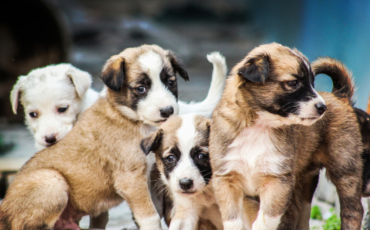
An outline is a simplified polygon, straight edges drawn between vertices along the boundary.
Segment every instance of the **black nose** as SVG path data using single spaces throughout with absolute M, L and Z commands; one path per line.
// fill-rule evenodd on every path
M 57 142 L 56 141 L 56 135 L 54 134 L 49 135 L 45 136 L 45 141 L 50 144 Z
M 186 190 L 188 190 L 192 188 L 193 186 L 193 180 L 189 179 L 185 178 L 187 179 L 181 179 L 179 182 L 181 189 Z
M 161 117 L 166 118 L 170 117 L 174 112 L 174 110 L 172 106 L 169 106 L 160 110 Z
M 320 103 L 315 104 L 315 106 L 319 114 L 321 115 L 326 111 L 327 107 L 326 105 L 320 102 Z

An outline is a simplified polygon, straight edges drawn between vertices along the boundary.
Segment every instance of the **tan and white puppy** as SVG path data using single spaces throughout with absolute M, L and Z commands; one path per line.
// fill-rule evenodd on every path
M 99 98 L 99 93 L 90 88 L 92 81 L 90 74 L 75 67 L 70 64 L 59 64 L 57 65 L 51 65 L 33 70 L 27 76 L 20 76 L 11 93 L 10 98 L 14 114 L 17 113 L 18 102 L 19 98 L 24 108 L 26 125 L 33 135 L 35 139 L 35 147 L 39 150 L 52 145 L 64 138 L 67 133 L 71 130 L 79 115 L 94 103 Z
M 361 154 L 362 150 L 361 135 L 354 111 L 348 100 L 342 100 L 330 93 L 317 93 L 314 89 L 314 76 L 307 58 L 295 49 L 290 49 L 279 44 L 273 43 L 256 47 L 240 62 L 232 69 L 231 74 L 227 80 L 225 90 L 220 102 L 214 111 L 210 135 L 210 156 L 213 173 L 213 184 L 217 201 L 221 209 L 224 229 L 243 229 L 242 210 L 242 201 L 245 196 L 259 197 L 260 207 L 257 218 L 251 227 L 252 230 L 293 229 L 309 229 L 307 214 L 301 209 L 311 204 L 300 197 L 310 197 L 312 178 L 317 176 L 321 167 L 326 167 L 329 179 L 336 185 L 341 205 L 341 229 L 360 229 L 363 212 L 361 203 L 362 169 Z
M 165 190 L 167 195 L 165 215 L 165 219 L 170 230 L 218 229 L 223 230 L 221 214 L 215 199 L 213 189 L 210 182 L 212 177 L 212 171 L 210 163 L 208 150 L 209 144 L 209 133 L 211 120 L 203 116 L 191 114 L 175 116 L 170 118 L 154 133 L 141 141 L 141 148 L 147 156 L 152 151 L 155 153 L 157 166 L 159 170 L 163 184 L 157 185 L 159 191 Z M 258 203 L 254 201 L 254 206 L 246 207 L 245 212 L 255 210 L 251 214 L 243 216 L 246 218 L 251 216 L 250 220 L 246 219 L 245 222 L 253 221 L 255 217 L 252 215 L 258 211 Z
M 73 129 L 58 143 L 37 153 L 34 157 L 23 166 L 11 185 L 0 207 L 0 226 L 4 229 L 80 229 L 76 223 L 82 216 L 98 217 L 104 216 L 109 209 L 120 204 L 123 200 L 127 201 L 137 222 L 141 229 L 160 229 L 160 219 L 149 194 L 147 175 L 151 165 L 140 151 L 140 141 L 156 128 L 154 125 L 161 123 L 177 111 L 177 92 L 176 73 L 180 74 L 183 78 L 188 79 L 186 71 L 182 68 L 177 59 L 171 52 L 154 45 L 144 45 L 137 48 L 128 48 L 120 54 L 112 57 L 103 68 L 101 78 L 107 87 L 105 92 L 80 118 Z M 148 101 L 156 105 L 157 111 L 153 105 L 147 112 L 144 107 L 149 105 Z

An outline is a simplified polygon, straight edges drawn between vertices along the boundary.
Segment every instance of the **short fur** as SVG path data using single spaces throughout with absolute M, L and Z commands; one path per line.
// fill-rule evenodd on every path
M 145 117 L 146 111 L 140 111 L 140 104 L 147 95 L 140 94 L 138 88 L 142 86 L 154 86 L 167 97 L 160 97 L 154 100 L 156 95 L 152 95 L 151 100 L 156 105 L 166 102 L 177 101 L 177 89 L 175 72 L 179 72 L 181 76 L 187 79 L 187 74 L 172 53 L 157 46 L 144 45 L 137 48 L 128 48 L 119 55 L 113 56 L 104 67 L 101 78 L 107 86 L 101 98 L 83 114 L 75 126 L 66 136 L 63 140 L 52 146 L 39 152 L 23 166 L 11 185 L 0 207 L 0 226 L 4 229 L 80 229 L 75 222 L 85 215 L 106 219 L 105 213 L 111 208 L 126 200 L 130 207 L 138 224 L 141 229 L 160 229 L 160 218 L 150 197 L 147 180 L 147 175 L 151 166 L 144 155 L 140 153 L 140 141 L 157 127 L 150 125 L 158 123 Z M 173 80 L 169 90 L 162 86 L 163 82 L 168 83 L 169 79 Z M 169 95 L 174 95 L 175 99 L 168 99 Z M 154 91 L 150 90 L 144 91 L 148 94 Z
M 189 114 L 180 116 L 173 116 L 166 122 L 154 133 L 142 140 L 141 145 L 143 151 L 147 154 L 151 151 L 155 152 L 157 165 L 161 175 L 162 181 L 157 184 L 157 190 L 166 191 L 166 202 L 173 205 L 167 205 L 166 216 L 165 220 L 170 230 L 201 229 L 207 230 L 214 229 L 223 230 L 221 215 L 215 199 L 213 189 L 211 184 L 212 172 L 208 155 L 210 120 L 202 116 Z M 253 215 L 259 209 L 256 201 L 253 206 L 245 208 L 245 212 L 251 212 L 245 214 L 244 218 L 250 217 L 246 222 L 255 220 Z M 181 187 L 181 180 L 192 180 L 192 186 L 188 187 Z M 174 162 L 168 162 L 169 157 Z
M 364 165 L 363 176 L 363 191 L 362 189 L 363 196 L 370 196 L 370 120 L 370 115 L 364 111 L 360 109 L 355 107 L 355 103 L 353 99 L 355 89 L 351 72 L 347 69 L 345 65 L 338 60 L 327 57 L 322 57 L 324 58 L 319 58 L 312 63 L 312 67 L 315 75 L 321 74 L 325 74 L 331 78 L 333 82 L 333 88 L 332 93 L 338 97 L 349 101 L 352 105 L 356 114 L 357 118 L 360 128 L 362 139 L 363 147 L 363 151 L 362 156 Z
M 71 130 L 79 115 L 94 103 L 98 98 L 98 93 L 90 88 L 92 81 L 90 74 L 75 67 L 70 64 L 59 64 L 57 65 L 51 65 L 33 70 L 27 76 L 20 76 L 17 82 L 14 86 L 10 97 L 13 110 L 15 114 L 17 113 L 18 101 L 19 97 L 24 108 L 26 125 L 34 136 L 36 149 L 40 150 L 54 144 L 65 137 L 66 134 Z
M 239 63 L 232 69 L 231 74 L 227 80 L 225 90 L 220 102 L 214 111 L 210 135 L 210 153 L 216 199 L 219 204 L 225 229 L 242 229 L 242 200 L 244 196 L 259 197 L 260 207 L 257 218 L 251 227 L 254 230 L 269 229 L 309 229 L 308 223 L 309 215 L 301 210 L 308 204 L 300 197 L 309 197 L 312 193 L 312 181 L 316 178 L 321 167 L 326 167 L 329 179 L 335 184 L 339 195 L 341 207 L 341 229 L 360 229 L 363 212 L 361 203 L 362 169 L 361 153 L 362 149 L 361 136 L 356 117 L 350 103 L 346 100 L 338 99 L 335 95 L 323 92 L 319 94 L 313 88 L 314 77 L 309 62 L 299 51 L 273 43 L 256 47 Z

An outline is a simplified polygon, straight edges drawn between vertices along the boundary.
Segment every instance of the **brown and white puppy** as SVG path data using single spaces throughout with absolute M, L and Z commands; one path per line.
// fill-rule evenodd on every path
M 300 221 L 305 219 L 305 214 L 300 213 L 306 204 L 300 199 L 311 186 L 306 181 L 307 175 L 317 175 L 320 167 L 326 167 L 329 179 L 335 184 L 339 195 L 341 207 L 341 229 L 360 229 L 363 212 L 361 203 L 362 169 L 361 153 L 362 149 L 361 136 L 355 113 L 348 100 L 342 100 L 330 93 L 317 93 L 314 89 L 314 75 L 307 60 L 299 51 L 274 43 L 256 47 L 239 63 L 232 69 L 231 74 L 227 80 L 225 90 L 220 102 L 214 111 L 210 135 L 210 156 L 213 173 L 213 184 L 217 201 L 220 208 L 225 229 L 243 229 L 243 221 L 241 217 L 243 196 L 258 196 L 260 200 L 260 207 L 257 218 L 251 227 L 253 230 L 294 229 L 300 224 L 301 229 L 308 228 L 308 219 L 305 227 Z
M 312 68 L 315 75 L 321 74 L 325 74 L 331 78 L 333 82 L 333 88 L 332 93 L 338 97 L 343 99 L 348 100 L 353 107 L 357 117 L 361 133 L 363 146 L 363 151 L 362 156 L 364 165 L 363 176 L 363 186 L 362 195 L 366 197 L 370 195 L 370 115 L 366 112 L 361 109 L 355 107 L 355 103 L 353 100 L 355 89 L 351 72 L 348 69 L 344 64 L 337 60 L 332 58 L 326 57 L 322 57 L 324 58 L 319 58 L 312 63 Z
M 103 70 L 101 78 L 107 87 L 105 93 L 80 118 L 73 129 L 66 135 L 64 139 L 52 146 L 39 152 L 24 165 L 10 186 L 0 208 L 0 229 L 80 229 L 76 223 L 82 216 L 99 217 L 124 200 L 128 202 L 137 222 L 141 229 L 160 229 L 160 218 L 154 206 L 150 196 L 147 182 L 148 162 L 140 147 L 140 141 L 156 128 L 151 124 L 157 124 L 165 120 L 176 112 L 177 90 L 176 73 L 180 74 L 183 78 L 188 79 L 188 75 L 171 52 L 156 46 L 143 45 L 137 48 L 129 48 L 108 60 Z M 148 103 L 153 103 L 159 111 L 154 111 L 153 106 Z M 148 111 L 144 111 L 147 105 Z M 104 220 L 108 219 L 103 215 Z
M 209 159 L 208 149 L 209 145 L 209 131 L 211 120 L 199 115 L 188 114 L 179 116 L 172 116 L 154 133 L 142 140 L 141 145 L 142 149 L 146 155 L 152 151 L 155 153 L 157 166 L 159 170 L 163 184 L 157 189 L 166 191 L 167 198 L 166 202 L 172 203 L 166 206 L 165 214 L 165 219 L 170 230 L 216 229 L 223 230 L 221 214 L 215 199 L 213 189 L 211 183 L 212 171 Z M 254 202 L 254 207 L 245 207 L 246 211 L 254 210 L 255 214 L 258 209 L 257 202 Z M 251 214 L 242 216 L 245 217 L 252 216 L 251 221 L 256 217 Z M 249 222 L 246 218 L 245 222 Z

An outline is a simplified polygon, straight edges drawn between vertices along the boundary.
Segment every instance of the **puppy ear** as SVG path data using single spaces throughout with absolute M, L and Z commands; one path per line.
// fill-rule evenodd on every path
M 66 73 L 66 74 L 72 81 L 76 89 L 77 93 L 80 98 L 82 98 L 88 89 L 91 87 L 92 81 L 91 75 L 88 72 L 84 71 L 81 70 L 71 65 L 70 65 Z
M 17 114 L 18 103 L 19 101 L 19 96 L 22 90 L 27 76 L 20 76 L 18 79 L 18 80 L 15 85 L 14 85 L 10 95 L 10 99 L 12 107 L 13 113 L 16 114 Z
M 168 57 L 175 72 L 179 73 L 179 74 L 185 81 L 189 81 L 188 73 L 187 72 L 184 68 L 180 62 L 174 54 L 173 52 L 169 51 L 168 56 Z
M 148 155 L 150 151 L 154 151 L 155 150 L 160 146 L 162 139 L 162 129 L 160 129 L 158 130 L 142 140 L 140 144 L 141 149 L 142 149 L 146 156 L 147 155 Z
M 107 87 L 116 92 L 119 92 L 121 89 L 124 81 L 125 73 L 125 62 L 124 58 L 118 56 L 114 56 L 108 60 L 104 67 L 100 79 L 104 82 Z
M 252 58 L 247 61 L 243 67 L 238 70 L 238 75 L 244 77 L 252 82 L 261 83 L 265 82 L 267 80 L 269 72 L 269 67 L 270 59 L 269 55 L 263 54 Z

